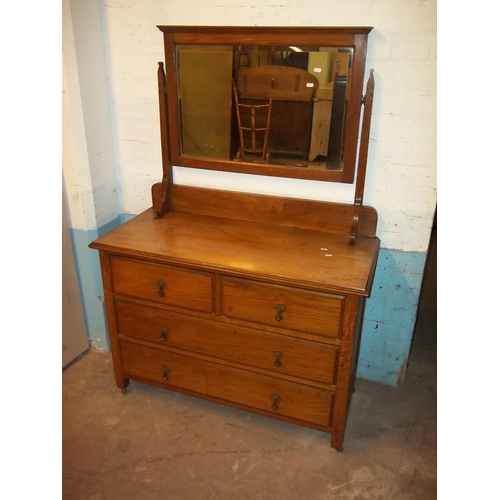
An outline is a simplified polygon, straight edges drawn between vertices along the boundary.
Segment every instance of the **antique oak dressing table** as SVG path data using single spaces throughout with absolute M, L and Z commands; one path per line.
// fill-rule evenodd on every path
M 89 245 L 99 251 L 116 385 L 124 392 L 132 379 L 330 433 L 332 446 L 341 452 L 357 364 L 365 300 L 370 294 L 379 248 L 376 210 L 362 204 L 374 83 L 372 74 L 362 97 L 367 38 L 371 28 L 283 28 L 158 26 L 164 37 L 166 64 L 159 63 L 158 73 L 163 179 L 152 187 L 152 207 Z M 307 70 L 330 91 L 327 110 L 332 110 L 332 92 L 343 92 L 335 112 L 305 130 L 315 134 L 327 123 L 323 154 L 311 161 L 309 151 L 272 150 L 268 160 L 237 157 L 240 138 L 235 120 L 233 91 L 238 71 L 251 66 L 284 65 Z M 355 184 L 354 203 L 345 204 L 199 188 L 174 184 L 172 167 L 177 166 Z M 280 85 L 308 85 L 308 79 L 262 83 L 272 94 Z M 269 134 L 279 143 L 280 116 L 276 114 Z M 300 120 L 301 104 L 284 117 L 285 121 Z M 357 154 L 359 125 L 363 128 Z

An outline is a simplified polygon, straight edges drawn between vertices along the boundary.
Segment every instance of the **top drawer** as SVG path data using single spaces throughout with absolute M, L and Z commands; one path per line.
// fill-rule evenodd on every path
M 339 336 L 340 318 L 342 309 L 343 297 L 322 293 L 275 285 L 270 285 L 243 279 L 224 277 L 222 281 L 222 312 L 225 316 L 281 328 L 300 331 L 322 336 L 335 338 Z
M 113 292 L 151 301 L 207 312 L 212 312 L 212 274 L 168 266 L 112 256 L 110 261 L 113 285 Z

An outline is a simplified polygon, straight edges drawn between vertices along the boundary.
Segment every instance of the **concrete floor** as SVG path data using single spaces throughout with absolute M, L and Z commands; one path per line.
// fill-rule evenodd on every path
M 62 488 L 64 500 L 157 500 L 268 500 L 424 500 L 437 498 L 436 391 L 436 239 L 434 234 L 430 251 L 410 360 L 404 384 L 398 389 L 362 380 L 357 381 L 349 418 L 343 452 L 339 453 L 330 447 L 328 434 L 280 422 L 135 382 L 131 383 L 126 397 L 115 387 L 110 355 L 92 351 L 63 372 Z

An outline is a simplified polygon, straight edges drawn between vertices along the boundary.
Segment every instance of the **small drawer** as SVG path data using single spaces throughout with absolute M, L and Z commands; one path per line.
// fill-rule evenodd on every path
M 212 274 L 194 271 L 163 265 L 150 263 L 112 256 L 110 260 L 114 292 L 120 294 L 171 305 L 207 312 L 212 312 Z
M 229 317 L 280 328 L 305 332 L 326 337 L 334 338 L 339 336 L 340 320 L 344 297 L 281 286 L 265 284 L 242 279 L 224 277 L 222 283 L 222 314 Z
M 121 341 L 120 347 L 123 371 L 125 376 L 164 384 L 167 387 L 182 389 L 209 396 L 264 411 L 327 427 L 329 422 L 333 393 L 274 378 L 220 365 L 210 362 Z
M 162 310 L 117 300 L 115 304 L 117 316 L 118 332 L 122 335 L 152 342 L 233 362 L 328 384 L 333 384 L 338 347 L 319 344 L 314 342 L 295 339 L 220 322 Z

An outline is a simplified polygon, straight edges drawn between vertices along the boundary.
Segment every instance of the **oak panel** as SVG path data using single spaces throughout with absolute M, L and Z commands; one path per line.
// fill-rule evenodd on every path
M 338 338 L 340 318 L 342 307 L 342 297 L 292 288 L 266 284 L 243 279 L 224 277 L 222 281 L 222 314 L 226 316 L 286 329 L 308 332 L 320 336 Z
M 161 218 L 155 217 L 154 210 L 150 209 L 93 242 L 91 247 L 119 254 L 164 262 L 168 264 L 196 267 L 209 271 L 251 277 L 280 284 L 291 285 L 322 291 L 340 293 L 354 293 L 358 295 L 369 296 L 380 244 L 379 238 L 359 238 L 356 245 L 349 245 L 349 235 L 292 227 L 177 212 L 171 212 Z
M 162 384 L 167 388 L 170 386 L 206 395 L 230 402 L 242 404 L 273 413 L 328 427 L 333 393 L 274 378 L 256 374 L 181 355 L 132 344 L 121 341 L 120 346 L 124 372 L 131 378 L 137 377 Z M 272 405 L 276 400 L 277 408 L 273 409 Z
M 338 348 L 267 333 L 229 324 L 117 300 L 115 304 L 117 314 L 118 332 L 122 335 L 155 343 L 161 345 L 185 350 L 271 371 L 329 384 L 333 383 Z
M 205 273 L 173 267 L 112 256 L 110 260 L 113 280 L 113 292 L 158 302 L 208 312 L 212 312 L 212 274 Z

